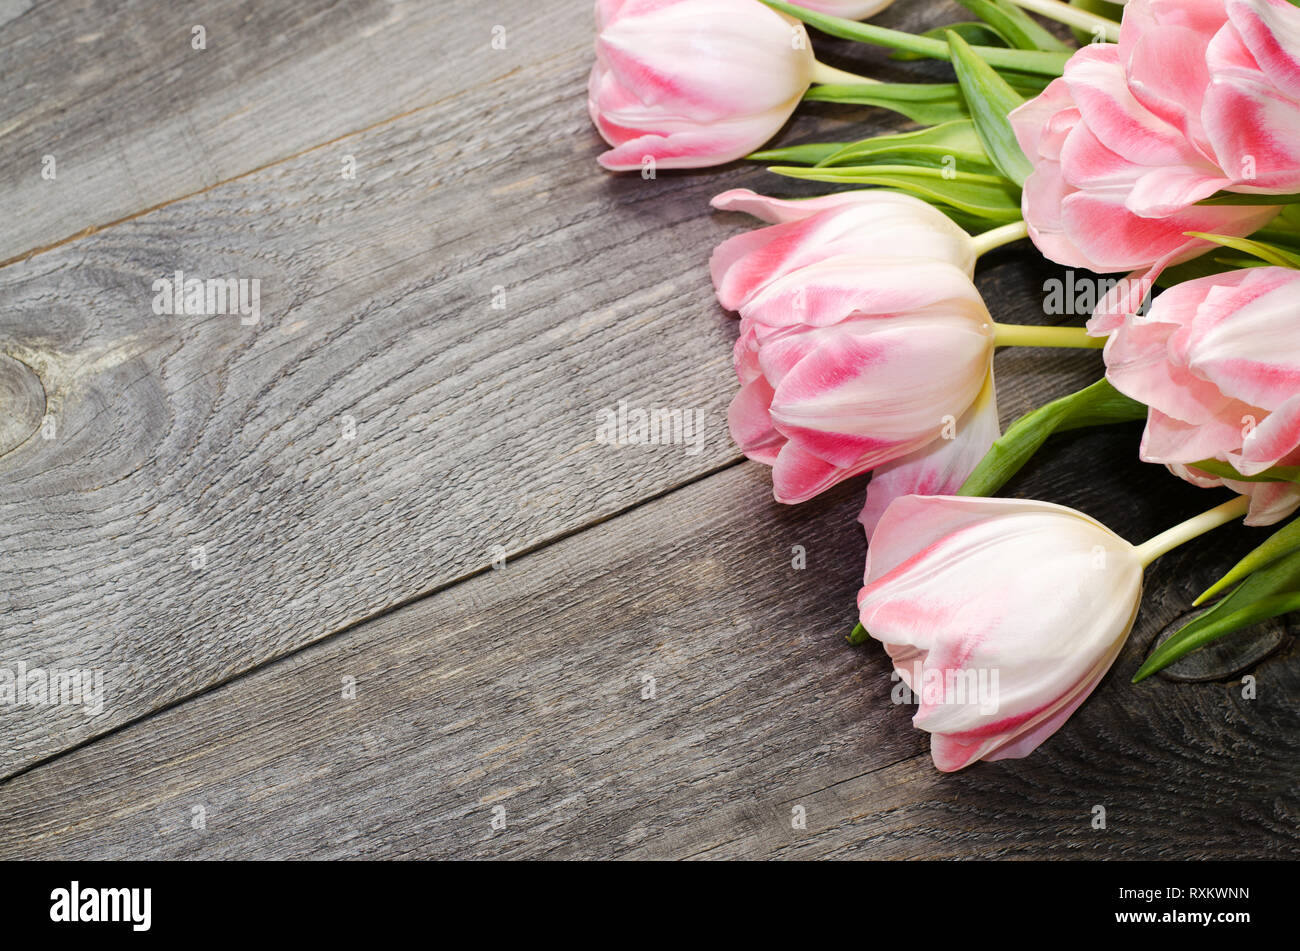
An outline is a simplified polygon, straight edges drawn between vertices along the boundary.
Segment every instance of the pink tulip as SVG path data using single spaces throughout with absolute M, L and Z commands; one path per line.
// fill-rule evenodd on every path
M 762 145 L 784 125 L 812 81 L 814 57 L 802 25 L 754 0 L 597 0 L 596 57 L 588 88 L 590 115 L 600 133 L 613 148 L 599 157 L 600 164 L 612 170 L 639 169 L 651 160 L 660 168 L 693 168 L 720 164 L 742 157 Z
M 1010 115 L 1019 143 L 1035 166 L 1024 187 L 1022 206 L 1032 239 L 1047 257 L 1064 265 L 1100 271 L 1145 270 L 1148 283 L 1162 267 L 1194 257 L 1212 245 L 1186 236 L 1187 230 L 1245 236 L 1277 214 L 1277 206 L 1199 206 L 1194 203 L 1221 190 L 1251 194 L 1282 194 L 1300 189 L 1300 10 L 1284 0 L 1132 0 L 1125 8 L 1118 44 L 1090 44 L 1068 61 L 1063 77 Z M 1100 334 L 1113 329 L 1119 316 L 1103 307 L 1102 318 L 1089 326 Z
M 1217 477 L 1192 465 L 1205 459 L 1227 463 L 1243 475 L 1254 476 L 1275 465 L 1300 466 L 1300 272 L 1288 268 L 1260 266 L 1184 282 L 1156 297 L 1147 316 L 1131 318 L 1109 338 L 1104 353 L 1108 378 L 1118 390 L 1149 405 L 1148 420 L 1140 448 L 1142 460 L 1165 464 L 1181 477 L 1201 486 L 1227 485 L 1252 499 L 1246 524 L 1263 525 L 1278 521 L 1300 507 L 1300 485 L 1289 482 L 1248 482 Z
M 730 407 L 729 420 L 733 438 L 747 457 L 773 466 L 774 498 L 783 503 L 804 501 L 846 478 L 894 462 L 901 468 L 892 478 L 873 478 L 872 492 L 893 494 L 917 483 L 960 484 L 997 434 L 997 417 L 990 378 L 995 326 L 965 270 L 944 260 L 863 254 L 843 254 L 793 270 L 769 282 L 741 304 L 741 334 L 735 348 L 735 364 L 742 388 Z
M 860 620 L 871 636 L 884 644 L 898 676 L 920 702 L 912 723 L 932 734 L 931 753 L 937 769 L 954 772 L 976 761 L 1024 757 L 1055 733 L 1097 685 L 1116 658 L 1133 625 L 1139 605 L 1144 561 L 1139 550 L 1088 516 L 1062 506 L 1028 500 L 906 496 L 893 502 L 881 518 L 868 552 L 864 587 L 858 597 Z

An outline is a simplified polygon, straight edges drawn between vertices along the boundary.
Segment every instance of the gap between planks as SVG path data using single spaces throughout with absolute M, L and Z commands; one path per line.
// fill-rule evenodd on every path
M 489 563 L 433 587 L 391 604 L 375 612 L 289 650 L 252 665 L 234 674 L 61 749 L 0 777 L 0 789 L 16 778 L 50 765 L 68 755 L 79 751 L 240 680 L 291 659 L 311 648 L 315 648 L 417 603 L 436 596 L 494 569 Z M 746 462 L 745 457 L 739 455 L 729 461 L 681 482 L 640 499 L 618 510 L 557 533 L 550 537 L 505 554 L 506 562 L 515 561 L 537 554 L 558 543 L 635 512 L 641 508 L 733 469 Z

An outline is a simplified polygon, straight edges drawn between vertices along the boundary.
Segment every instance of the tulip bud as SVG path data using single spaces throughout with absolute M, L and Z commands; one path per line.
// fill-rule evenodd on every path
M 749 458 L 773 465 L 774 495 L 779 502 L 802 502 L 844 479 L 912 454 L 937 440 L 975 404 L 989 376 L 994 344 L 994 324 L 966 271 L 942 260 L 841 255 L 799 268 L 768 283 L 742 305 L 741 335 L 735 347 L 736 370 L 742 386 L 728 413 L 733 438 Z M 991 412 L 996 435 L 996 408 L 989 399 L 981 412 Z M 960 433 L 985 431 L 979 426 L 957 427 Z
M 1175 474 L 1202 487 L 1225 485 L 1252 498 L 1247 525 L 1267 525 L 1282 519 L 1300 507 L 1300 486 L 1288 481 L 1252 482 L 1219 477 L 1193 465 L 1210 460 L 1226 463 L 1243 475 L 1256 476 L 1275 465 L 1300 466 L 1300 314 L 1295 307 L 1300 294 L 1300 270 L 1259 266 L 1184 282 L 1156 297 L 1147 316 L 1132 318 L 1113 332 L 1104 352 L 1108 380 L 1121 392 L 1148 405 L 1148 420 L 1139 452 L 1144 461 L 1168 465 Z
M 912 723 L 932 734 L 931 751 L 937 769 L 955 771 L 975 761 L 1025 757 L 1054 733 L 1099 683 L 1116 658 L 1131 629 L 1139 607 L 1144 561 L 1135 547 L 1086 515 L 1059 505 L 1029 500 L 907 496 L 893 501 L 880 520 L 869 549 L 863 590 L 858 599 L 861 623 L 873 638 L 883 643 L 897 674 L 920 703 Z
M 599 132 L 613 148 L 599 157 L 600 164 L 612 170 L 640 169 L 647 159 L 664 169 L 704 167 L 732 161 L 758 148 L 776 133 L 791 115 L 812 81 L 815 59 L 803 25 L 754 0 L 597 0 L 597 57 L 588 85 L 589 112 Z

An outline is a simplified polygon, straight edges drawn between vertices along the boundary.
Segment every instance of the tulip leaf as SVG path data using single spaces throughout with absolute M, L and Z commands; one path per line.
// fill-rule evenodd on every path
M 959 86 L 954 83 L 875 83 L 871 84 L 825 84 L 811 87 L 804 96 L 805 101 L 817 101 L 876 106 L 897 112 L 922 125 L 934 125 L 968 117 L 969 112 Z
M 1030 17 L 1020 8 L 1003 0 L 957 0 L 961 4 L 992 27 L 1014 47 L 1026 50 L 1041 50 L 1074 52 L 1071 48 Z
M 904 165 L 861 165 L 811 168 L 773 166 L 768 171 L 789 177 L 840 184 L 875 185 L 909 192 L 933 204 L 949 205 L 966 214 L 989 220 L 1011 222 L 1020 219 L 1019 189 L 1012 183 L 999 176 L 941 168 L 932 168 Z
M 1134 676 L 1132 682 L 1137 683 L 1173 663 L 1192 651 L 1224 636 L 1263 621 L 1300 609 L 1300 591 L 1260 598 L 1237 610 L 1220 613 L 1213 609 L 1182 628 L 1153 651 Z
M 1300 268 L 1300 251 L 1294 251 L 1275 245 L 1243 238 L 1199 232 L 1186 232 L 1187 235 L 1207 240 L 1228 248 L 1252 255 L 1270 264 L 1290 268 Z
M 1300 549 L 1279 554 L 1293 539 L 1290 524 L 1245 558 L 1243 562 L 1253 559 L 1262 566 L 1250 571 L 1236 588 L 1206 611 L 1181 628 L 1148 657 L 1134 676 L 1133 682 L 1138 682 L 1174 662 L 1189 652 L 1214 640 L 1256 623 L 1300 608 Z M 1264 551 L 1279 535 L 1283 536 L 1272 549 L 1274 554 Z M 1210 591 L 1196 601 L 1201 604 Z M 1221 587 L 1217 583 L 1211 591 Z
M 816 165 L 821 164 L 829 157 L 851 147 L 852 143 L 815 143 L 758 151 L 745 157 L 753 161 Z
M 822 166 L 850 165 L 856 160 L 899 153 L 914 154 L 952 155 L 957 160 L 988 163 L 988 158 L 975 131 L 974 124 L 968 119 L 959 119 L 917 131 L 877 136 L 845 145 L 815 164 Z
M 1288 466 L 1275 466 L 1255 475 L 1249 476 L 1241 474 L 1230 464 L 1219 460 L 1208 459 L 1191 464 L 1195 468 L 1217 477 L 1244 482 L 1300 482 L 1300 467 Z
M 1238 563 L 1193 602 L 1193 606 L 1198 606 L 1216 597 L 1254 573 L 1282 557 L 1300 550 L 1300 518 L 1292 521 L 1276 532 L 1268 539 L 1241 559 Z
M 829 35 L 858 42 L 917 53 L 925 57 L 946 60 L 951 57 L 948 44 L 940 40 L 819 13 L 779 0 L 760 0 L 766 5 L 816 28 Z M 994 68 L 1015 70 L 1055 77 L 1060 77 L 1070 54 L 1064 51 L 1025 50 L 978 46 L 972 48 L 975 54 Z
M 1002 173 L 1018 185 L 1022 185 L 1034 168 L 1020 147 L 1009 119 L 1009 113 L 1025 101 L 988 64 L 975 57 L 969 45 L 953 32 L 947 37 L 952 49 L 952 61 L 979 138 L 987 154 Z
M 960 86 L 955 83 L 862 83 L 858 84 L 823 84 L 811 86 L 803 97 L 805 101 L 823 101 L 843 104 L 876 106 L 897 112 L 920 124 L 930 126 L 970 117 L 970 111 Z M 1038 94 L 1032 89 L 1023 89 L 1032 96 Z
M 946 31 L 951 30 L 959 35 L 971 45 L 980 46 L 991 46 L 1012 47 L 1013 45 L 1007 37 L 1000 35 L 991 24 L 978 22 L 958 22 L 924 31 L 919 35 L 944 41 Z M 890 54 L 891 59 L 899 61 L 910 61 L 928 58 L 919 54 L 906 51 L 896 51 Z
M 1131 421 L 1145 418 L 1148 409 L 1145 405 L 1122 394 L 1105 378 L 1079 391 L 1060 398 L 1021 417 L 997 440 L 956 493 L 962 496 L 992 496 L 1022 468 L 1051 434 L 1079 428 Z

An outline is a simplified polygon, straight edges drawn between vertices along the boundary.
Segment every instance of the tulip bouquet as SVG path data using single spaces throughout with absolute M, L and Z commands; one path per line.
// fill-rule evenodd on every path
M 1059 728 L 1111 668 L 1138 615 L 1144 567 L 1171 549 L 1225 522 L 1274 525 L 1300 508 L 1300 7 L 1288 0 L 959 0 L 973 18 L 914 34 L 862 23 L 890 0 L 597 0 L 596 62 L 589 84 L 590 115 L 611 148 L 598 159 L 610 171 L 698 168 L 750 157 L 777 175 L 850 187 L 820 197 L 786 200 L 733 189 L 713 198 L 714 208 L 747 213 L 766 225 L 719 244 L 709 263 L 718 301 L 740 317 L 734 359 L 740 387 L 728 414 L 733 439 L 748 458 L 770 466 L 776 501 L 798 504 L 849 478 L 871 472 L 860 520 L 870 542 L 853 643 L 876 639 L 920 702 L 913 724 L 932 734 L 932 755 L 939 770 L 1028 754 Z M 1151 539 L 1134 544 L 1085 514 L 1050 502 L 992 497 L 1055 431 L 1146 418 L 1139 456 L 1200 487 L 1230 489 L 1235 496 Z M 1212 605 L 1154 651 L 1132 678 L 1139 681 L 1203 644 L 1300 606 L 1300 519 L 1275 531 L 1196 601 Z M 1118 272 L 1082 327 L 1017 326 L 997 322 L 971 279 L 984 252 L 1026 238 L 1051 262 L 1104 274 Z M 993 351 L 1003 346 L 1104 348 L 1105 378 L 1032 412 L 1000 434 L 993 373 Z M 855 141 L 767 147 L 802 101 L 875 105 L 907 116 L 917 129 Z M 951 62 L 953 82 L 885 83 L 825 65 L 814 56 L 807 28 L 891 50 L 895 58 Z M 970 674 L 995 673 L 997 702 L 972 695 Z

